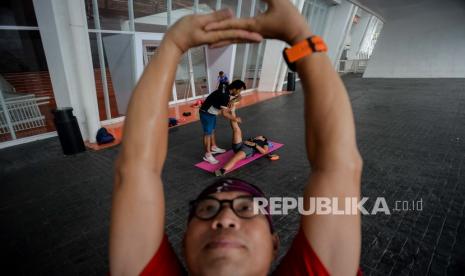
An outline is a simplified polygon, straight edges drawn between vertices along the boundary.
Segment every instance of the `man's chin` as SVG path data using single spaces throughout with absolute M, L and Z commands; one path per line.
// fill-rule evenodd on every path
M 203 264 L 203 271 L 202 275 L 226 275 L 224 276 L 233 275 L 240 275 L 244 274 L 241 271 L 243 270 L 245 262 L 244 258 L 239 256 L 235 256 L 235 254 L 224 252 L 209 255 L 204 258 L 202 262 Z

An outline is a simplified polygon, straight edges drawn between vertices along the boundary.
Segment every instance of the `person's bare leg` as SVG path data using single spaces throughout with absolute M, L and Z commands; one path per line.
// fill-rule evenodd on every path
M 212 133 L 210 136 L 210 146 L 209 150 L 210 152 L 212 147 L 213 148 L 217 147 L 216 142 L 215 134 L 214 129 Z
M 237 144 L 242 142 L 242 132 L 240 128 L 238 123 L 236 121 L 230 120 L 230 125 L 233 132 L 232 138 L 232 142 L 233 144 Z M 236 115 L 234 106 L 231 110 L 231 114 L 235 117 Z
M 237 162 L 246 158 L 246 154 L 242 151 L 238 151 L 225 165 L 223 168 L 226 172 L 230 170 L 235 166 Z
M 204 135 L 203 137 L 203 141 L 206 154 L 211 154 L 211 135 Z

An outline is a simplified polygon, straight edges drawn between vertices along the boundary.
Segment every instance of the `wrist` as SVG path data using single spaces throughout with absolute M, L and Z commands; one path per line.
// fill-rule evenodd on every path
M 313 35 L 313 34 L 309 28 L 303 28 L 303 29 L 296 33 L 287 43 L 292 46 Z
M 177 43 L 172 39 L 171 38 L 169 34 L 167 34 L 163 39 L 160 45 L 160 49 L 158 50 L 162 51 L 172 53 L 180 57 L 184 54 L 185 51 L 180 47 L 179 47 Z

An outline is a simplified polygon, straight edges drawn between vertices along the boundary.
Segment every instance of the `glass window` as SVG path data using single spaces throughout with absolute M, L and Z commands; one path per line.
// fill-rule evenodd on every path
M 183 100 L 185 100 L 191 97 L 192 97 L 193 93 L 192 92 L 192 88 L 190 84 L 189 69 L 188 58 L 187 51 L 183 56 L 180 63 L 178 65 L 177 69 L 175 82 L 176 88 L 176 93 L 177 99 L 178 101 Z
M 258 87 L 259 82 L 260 78 L 260 76 L 262 69 L 263 62 L 265 49 L 266 45 L 266 40 L 261 43 L 261 48 L 259 52 L 259 55 L 257 68 L 255 73 L 257 77 L 256 76 L 256 80 L 255 78 L 256 83 L 255 87 Z
M 247 89 L 254 88 L 252 87 L 255 70 L 256 59 L 258 52 L 258 44 L 250 44 L 249 49 L 249 51 L 247 63 L 247 67 L 244 81 L 246 84 Z
M 106 33 L 102 35 L 103 48 L 107 80 L 109 92 L 111 113 L 114 116 L 124 115 L 126 112 L 130 97 L 134 88 L 134 80 L 135 74 L 133 66 L 134 62 L 133 41 L 133 35 L 129 34 L 122 34 Z M 99 110 L 104 110 L 101 103 L 105 103 L 99 100 Z M 100 75 L 96 77 L 96 81 L 102 80 Z M 98 60 L 93 62 L 99 66 L 101 65 Z M 96 56 L 94 52 L 92 56 Z
M 238 3 L 238 0 L 222 0 L 221 7 L 221 9 L 227 8 L 231 9 L 231 10 L 235 15 L 237 7 Z M 247 1 L 252 1 L 250 0 L 243 0 L 242 2 L 243 4 Z
M 237 44 L 236 51 L 235 62 L 234 66 L 234 70 L 231 81 L 233 80 L 240 79 L 241 79 L 242 70 L 243 66 L 243 62 L 245 51 L 245 44 Z
M 134 0 L 134 13 L 135 27 L 136 31 L 145 32 L 151 32 L 162 33 L 166 32 L 168 19 L 167 13 L 167 9 L 166 0 L 162 1 L 144 0 Z
M 187 15 L 193 14 L 194 12 L 194 5 L 193 1 L 179 0 L 173 0 L 172 3 L 171 21 L 171 25 L 175 23 L 178 20 Z
M 0 30 L 0 79 L 0 89 L 6 104 L 8 112 L 5 112 L 0 105 L 0 141 L 12 140 L 13 136 L 10 128 L 13 128 L 13 132 L 16 138 L 20 138 L 45 133 L 55 130 L 51 110 L 56 108 L 52 86 L 45 55 L 39 31 Z M 7 115 L 10 119 L 11 124 L 8 124 Z
M 102 71 L 100 66 L 98 50 L 97 45 L 97 34 L 91 33 L 89 35 L 94 72 L 95 82 L 97 97 L 99 113 L 100 120 L 106 120 L 111 118 L 107 118 L 106 113 L 104 95 L 104 88 L 102 76 Z M 108 92 L 109 98 L 109 103 L 112 119 L 121 115 L 119 113 L 112 81 L 110 68 L 108 66 L 108 62 L 106 57 L 105 48 L 104 49 L 104 58 L 105 72 Z
M 216 10 L 216 5 L 217 1 L 215 0 L 199 0 L 199 13 L 208 13 L 213 11 Z
M 102 30 L 120 30 L 129 31 L 129 24 L 128 1 L 126 0 L 96 0 L 98 4 L 98 9 L 100 21 L 100 25 Z M 88 26 L 89 29 L 96 29 L 95 19 L 93 11 L 93 3 L 95 0 L 84 0 L 85 2 L 87 16 Z
M 321 0 L 306 0 L 303 7 L 302 14 L 306 19 L 307 23 L 308 23 L 315 34 L 322 35 L 324 31 L 325 27 L 326 20 L 328 15 L 329 5 L 325 1 Z
M 247 66 L 244 62 L 244 57 L 246 50 L 246 44 L 237 44 L 234 69 L 233 75 L 233 79 L 231 80 L 241 79 L 242 75 L 243 67 Z M 245 18 L 250 17 L 251 7 L 252 1 L 243 0 L 242 2 L 240 18 Z M 250 55 L 250 47 L 249 49 L 249 57 Z
M 199 47 L 191 49 L 191 54 L 192 58 L 193 68 L 195 87 L 196 96 L 205 95 L 209 93 L 208 89 L 206 64 L 205 49 L 204 47 Z
M 0 3 L 0 25 L 15 26 L 38 26 L 35 14 L 33 5 L 32 0 L 2 0 Z

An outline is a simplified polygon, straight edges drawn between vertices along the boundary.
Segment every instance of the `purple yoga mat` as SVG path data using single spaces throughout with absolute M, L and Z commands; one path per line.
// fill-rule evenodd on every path
M 212 173 L 216 170 L 221 168 L 222 167 L 233 157 L 234 153 L 232 150 L 230 150 L 222 154 L 215 155 L 215 158 L 220 162 L 216 164 L 211 164 L 205 161 L 195 164 L 195 166 L 199 168 Z M 237 169 L 263 156 L 264 156 L 264 154 L 256 153 L 250 157 L 240 161 L 236 163 L 236 164 L 228 173 Z M 272 143 L 272 147 L 269 149 L 269 153 L 268 154 L 280 148 L 285 145 L 280 143 L 269 141 Z

